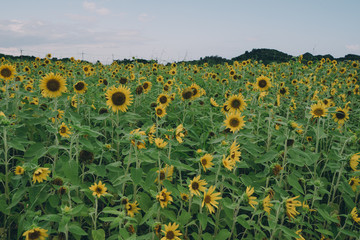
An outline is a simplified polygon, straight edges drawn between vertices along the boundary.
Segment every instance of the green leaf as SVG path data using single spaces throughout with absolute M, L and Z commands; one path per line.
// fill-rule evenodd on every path
M 324 229 L 317 229 L 315 230 L 325 235 L 333 237 L 333 233 L 331 231 Z
M 251 227 L 247 221 L 246 219 L 249 217 L 246 215 L 239 215 L 237 218 L 237 222 L 245 228 L 247 229 L 251 229 Z
M 200 223 L 202 227 L 202 229 L 205 229 L 207 225 L 207 215 L 203 213 L 199 213 L 197 216 Z
M 227 229 L 223 229 L 216 235 L 215 240 L 222 240 L 227 239 L 230 235 L 231 234 Z
M 181 225 L 183 226 L 188 223 L 191 218 L 191 214 L 190 213 L 186 211 L 182 211 L 182 212 L 178 219 L 180 224 Z
M 102 229 L 98 229 L 96 230 L 92 230 L 92 236 L 93 240 L 105 240 L 105 231 Z
M 73 160 L 68 161 L 64 162 L 63 163 L 63 169 L 65 176 L 69 179 L 72 184 L 77 184 L 79 183 L 79 179 L 78 166 L 77 162 Z
M 69 224 L 68 228 L 69 232 L 70 232 L 75 235 L 86 236 L 88 235 L 82 228 L 74 224 Z
M 137 169 L 135 168 L 131 168 L 131 177 L 134 183 L 134 184 L 138 184 L 142 181 L 142 177 L 143 171 L 141 168 Z
M 277 157 L 279 153 L 278 152 L 274 150 L 271 150 L 265 154 L 261 157 L 257 158 L 255 161 L 255 163 L 264 163 L 269 162 L 276 158 Z
M 339 220 L 336 218 L 331 217 L 328 212 L 321 207 L 320 206 L 317 210 L 317 211 L 325 220 L 339 224 Z
M 32 145 L 25 151 L 24 158 L 33 159 L 33 158 L 38 159 L 45 155 L 47 151 L 43 144 L 41 143 L 36 143 Z
M 304 196 L 304 192 L 301 186 L 298 181 L 298 179 L 294 174 L 290 174 L 287 176 L 287 180 L 289 184 L 299 192 L 303 194 Z
M 279 226 L 279 230 L 280 228 L 285 234 L 286 235 L 291 236 L 289 237 L 299 238 L 299 236 L 292 230 L 284 226 Z
M 8 144 L 9 147 L 12 148 L 25 152 L 25 150 L 24 146 L 20 141 L 16 141 L 16 139 L 12 139 Z

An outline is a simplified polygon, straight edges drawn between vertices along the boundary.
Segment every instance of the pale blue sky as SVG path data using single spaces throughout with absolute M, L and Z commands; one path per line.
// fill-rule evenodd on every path
M 159 1 L 139 0 L 65 0 L 61 1 L 41 0 L 12 0 L 3 5 L 0 17 L 0 53 L 19 55 L 22 48 L 23 54 L 44 57 L 47 52 L 59 58 L 72 56 L 80 60 L 83 52 L 84 59 L 91 61 L 100 60 L 104 63 L 111 63 L 112 59 L 121 59 L 134 57 L 164 61 L 174 61 L 198 59 L 202 57 L 216 55 L 230 59 L 254 48 L 273 48 L 295 56 L 308 52 L 315 54 L 330 54 L 336 57 L 341 57 L 349 53 L 360 54 L 360 27 L 359 0 L 346 0 L 342 1 L 330 0 L 303 0 L 299 1 L 285 0 L 225 0 L 221 1 L 203 0 L 185 0 L 179 1 L 163 0 Z

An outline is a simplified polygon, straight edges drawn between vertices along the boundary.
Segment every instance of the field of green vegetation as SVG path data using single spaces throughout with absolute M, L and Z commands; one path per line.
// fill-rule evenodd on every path
M 110 65 L 94 64 L 72 58 L 68 61 L 53 60 L 50 53 L 44 58 L 29 60 L 0 58 L 0 239 L 24 239 L 28 240 L 57 239 L 91 239 L 95 240 L 136 239 L 221 239 L 358 239 L 360 234 L 360 165 L 360 112 L 359 61 L 339 61 L 323 58 L 318 61 L 304 61 L 301 56 L 282 63 L 264 64 L 251 59 L 220 64 L 175 63 L 164 65 L 153 61 L 144 63 L 134 60 L 128 63 L 114 62 Z

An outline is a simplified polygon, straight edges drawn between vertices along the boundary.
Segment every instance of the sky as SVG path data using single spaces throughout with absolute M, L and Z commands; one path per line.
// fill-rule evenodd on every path
M 94 62 L 98 60 L 105 64 L 109 64 L 116 59 L 128 59 L 133 58 L 154 59 L 160 62 L 169 62 L 198 59 L 207 56 L 218 56 L 230 59 L 253 49 L 264 48 L 275 49 L 296 56 L 308 52 L 315 55 L 331 54 L 335 57 L 342 57 L 348 54 L 360 54 L 360 27 L 359 0 L 246 0 L 183 0 L 179 1 L 171 0 L 57 0 L 12 0 L 2 4 L 0 18 L 0 53 L 18 56 L 21 54 L 39 57 L 44 57 L 48 53 L 57 58 L 73 57 Z

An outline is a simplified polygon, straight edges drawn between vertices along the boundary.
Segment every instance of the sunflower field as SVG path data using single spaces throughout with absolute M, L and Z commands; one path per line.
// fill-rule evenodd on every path
M 264 64 L 252 60 L 215 65 L 196 65 L 185 63 L 160 64 L 156 62 L 142 63 L 135 60 L 128 64 L 114 62 L 110 65 L 94 64 L 72 58 L 68 61 L 54 60 L 49 53 L 45 58 L 26 60 L 1 58 L 0 66 L 0 239 L 78 239 L 108 240 L 127 239 L 159 239 L 163 240 L 196 239 L 359 239 L 360 233 L 360 111 L 359 62 L 324 59 L 317 62 L 304 62 L 301 56 L 285 63 Z

